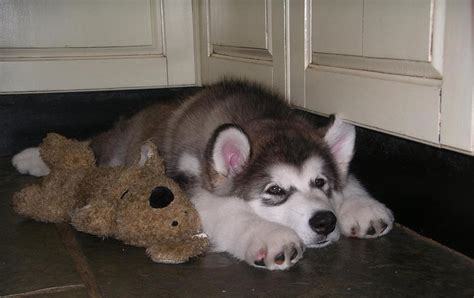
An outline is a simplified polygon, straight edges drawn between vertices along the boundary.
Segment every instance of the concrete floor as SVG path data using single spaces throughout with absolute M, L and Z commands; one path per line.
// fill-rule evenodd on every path
M 342 239 L 337 243 L 326 248 L 305 251 L 305 258 L 288 272 L 270 272 L 250 267 L 225 254 L 209 254 L 185 264 L 177 265 L 165 265 L 153 263 L 145 254 L 144 249 L 124 245 L 112 239 L 102 239 L 74 231 L 67 224 L 57 225 L 41 223 L 23 219 L 14 214 L 10 205 L 11 195 L 26 184 L 33 182 L 35 178 L 17 174 L 11 166 L 8 158 L 2 158 L 0 165 L 0 296 L 81 297 L 155 297 L 159 296 L 176 297 L 244 296 L 314 296 L 400 297 L 413 296 L 436 297 L 474 297 L 474 264 L 473 260 L 419 235 L 408 229 L 399 225 L 388 235 L 380 239 L 371 240 Z

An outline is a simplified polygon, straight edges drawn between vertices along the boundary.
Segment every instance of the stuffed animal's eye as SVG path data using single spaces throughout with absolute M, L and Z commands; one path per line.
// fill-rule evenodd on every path
M 149 199 L 150 206 L 153 208 L 162 208 L 166 207 L 174 200 L 174 196 L 172 191 L 169 188 L 162 186 L 153 189 Z
M 267 187 L 266 193 L 273 195 L 276 195 L 281 196 L 286 194 L 286 191 L 277 185 L 273 185 L 268 188 Z

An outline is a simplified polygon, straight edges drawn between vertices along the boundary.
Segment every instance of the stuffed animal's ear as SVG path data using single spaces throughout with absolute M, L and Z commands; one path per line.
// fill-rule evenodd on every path
M 140 158 L 138 162 L 138 165 L 142 167 L 142 166 L 146 166 L 151 168 L 159 173 L 164 173 L 164 163 L 161 157 L 159 156 L 156 145 L 154 143 L 150 141 L 146 141 L 141 147 L 140 152 Z
M 342 179 L 346 178 L 350 162 L 353 156 L 355 139 L 355 130 L 354 126 L 343 122 L 339 117 L 335 116 L 331 116 L 331 122 L 330 126 L 327 131 L 324 138 L 329 146 L 339 170 Z
M 225 124 L 217 128 L 213 136 L 209 142 L 206 154 L 208 155 L 208 160 L 210 160 L 215 171 L 219 174 L 225 177 L 232 177 L 239 173 L 249 158 L 251 153 L 251 147 L 250 142 L 247 136 L 239 126 L 231 124 Z
M 40 146 L 40 154 L 45 163 L 53 169 L 74 169 L 94 167 L 95 165 L 95 158 L 93 152 L 89 146 L 88 142 L 81 142 L 73 139 L 69 139 L 54 133 L 49 133 L 43 140 L 43 142 Z

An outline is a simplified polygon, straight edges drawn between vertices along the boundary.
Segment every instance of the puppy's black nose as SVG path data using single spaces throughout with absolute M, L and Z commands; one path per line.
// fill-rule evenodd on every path
M 330 211 L 318 211 L 310 218 L 309 223 L 309 224 L 313 231 L 314 231 L 319 234 L 326 235 L 330 234 L 335 228 L 337 220 L 335 214 Z
M 172 191 L 169 188 L 162 186 L 153 189 L 149 199 L 150 206 L 153 208 L 162 208 L 166 207 L 174 200 L 174 196 Z

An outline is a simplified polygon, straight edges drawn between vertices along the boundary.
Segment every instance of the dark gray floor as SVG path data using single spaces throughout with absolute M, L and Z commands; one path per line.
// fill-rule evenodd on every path
M 147 258 L 143 249 L 124 245 L 112 239 L 103 240 L 93 236 L 73 231 L 68 225 L 57 225 L 40 223 L 23 219 L 14 214 L 9 203 L 13 192 L 36 179 L 17 174 L 10 165 L 8 159 L 4 158 L 0 160 L 0 229 L 1 233 L 0 252 L 0 296 L 24 293 L 46 297 L 84 297 L 91 296 L 116 297 L 151 297 L 163 296 L 178 297 L 197 296 L 201 297 L 220 296 L 323 296 L 392 297 L 420 296 L 429 297 L 474 297 L 474 264 L 472 260 L 419 235 L 401 226 L 397 226 L 389 235 L 377 240 L 343 239 L 332 246 L 316 250 L 306 250 L 304 259 L 291 270 L 284 272 L 270 272 L 250 267 L 225 254 L 210 254 L 183 265 L 164 265 L 154 263 Z

